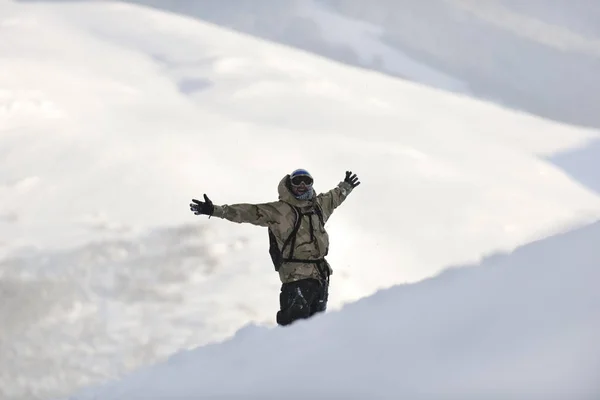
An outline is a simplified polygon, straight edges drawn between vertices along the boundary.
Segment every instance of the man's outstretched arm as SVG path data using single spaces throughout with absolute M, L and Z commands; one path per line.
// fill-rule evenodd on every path
M 268 226 L 276 222 L 281 215 L 275 203 L 251 204 L 245 204 L 247 203 L 228 205 L 214 205 L 210 199 L 204 194 L 204 202 L 194 199 L 190 205 L 190 210 L 196 215 L 202 214 L 216 217 L 228 220 L 232 222 L 241 223 L 248 223 L 260 226 Z
M 350 171 L 346 171 L 345 179 L 341 182 L 333 189 L 319 195 L 320 204 L 327 219 L 339 205 L 341 205 L 354 188 L 360 184 L 357 176 Z

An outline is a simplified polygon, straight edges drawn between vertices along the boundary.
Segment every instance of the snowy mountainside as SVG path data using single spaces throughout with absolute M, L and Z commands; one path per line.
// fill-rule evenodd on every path
M 225 339 L 247 323 L 272 324 L 276 309 L 279 282 L 268 257 L 266 232 L 259 228 L 192 216 L 187 206 L 191 198 L 207 193 L 217 203 L 274 201 L 280 177 L 299 166 L 310 169 L 319 192 L 335 186 L 348 168 L 358 173 L 363 184 L 334 215 L 327 226 L 332 238 L 330 261 L 334 269 L 330 311 L 393 284 L 416 281 L 434 275 L 447 265 L 476 261 L 495 250 L 509 250 L 526 242 L 600 217 L 600 199 L 544 158 L 589 144 L 599 133 L 507 110 L 498 106 L 334 62 L 190 18 L 118 2 L 24 3 L 1 1 L 0 8 L 0 280 L 2 291 L 1 319 L 8 322 L 0 333 L 0 395 L 13 399 L 49 398 L 91 383 L 100 382 L 163 359 L 174 352 Z
M 492 0 L 483 2 L 475 0 L 374 0 L 367 2 L 360 0 L 287 0 L 275 3 L 250 0 L 231 0 L 227 2 L 197 3 L 184 0 L 127 0 L 133 3 L 146 5 L 206 21 L 244 33 L 311 52 L 348 65 L 357 66 L 444 90 L 460 93 L 511 108 L 565 123 L 600 128 L 600 78 L 597 72 L 600 68 L 600 28 L 596 21 L 600 15 L 600 3 L 594 0 L 580 0 L 576 6 L 561 0 Z M 546 158 L 586 186 L 600 193 L 600 152 L 600 139 L 592 144 Z
M 566 123 L 600 128 L 600 116 L 595 105 L 600 103 L 600 80 L 597 73 L 600 54 L 600 29 L 597 23 L 600 7 L 596 0 L 579 0 L 575 6 L 563 0 L 491 0 L 483 2 L 476 0 L 374 0 L 367 2 L 360 0 L 288 0 L 277 2 L 246 0 L 230 0 L 226 2 L 197 3 L 184 0 L 127 0 L 132 3 L 142 4 L 200 19 L 275 42 L 291 46 L 351 65 L 369 69 L 450 91 L 461 93 Z
M 491 256 L 477 265 L 454 267 L 423 281 L 384 290 L 341 309 L 286 328 L 268 328 L 249 325 L 221 344 L 178 353 L 163 363 L 143 369 L 114 383 L 87 390 L 72 396 L 69 400 L 116 399 L 260 398 L 275 399 L 288 392 L 293 399 L 359 398 L 464 399 L 503 399 L 507 398 L 592 400 L 600 396 L 598 373 L 600 369 L 600 293 L 597 289 L 600 257 L 596 244 L 600 238 L 600 222 L 524 246 L 511 253 Z M 298 374 L 302 377 L 300 384 L 293 380 Z

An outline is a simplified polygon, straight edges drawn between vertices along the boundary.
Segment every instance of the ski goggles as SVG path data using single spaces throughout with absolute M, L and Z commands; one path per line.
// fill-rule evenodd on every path
M 291 184 L 295 186 L 299 186 L 303 183 L 307 186 L 309 186 L 313 184 L 313 178 L 307 175 L 298 175 L 291 178 Z

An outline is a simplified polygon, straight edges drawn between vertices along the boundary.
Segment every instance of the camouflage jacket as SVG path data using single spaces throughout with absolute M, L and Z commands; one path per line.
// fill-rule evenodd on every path
M 317 214 L 303 216 L 294 242 L 293 251 L 293 259 L 310 260 L 324 259 L 328 252 L 329 246 L 329 237 L 324 225 L 334 211 L 346 198 L 353 188 L 349 183 L 341 182 L 333 189 L 327 192 L 319 194 L 308 200 L 299 200 L 294 197 L 288 185 L 290 175 L 286 175 L 278 184 L 279 201 L 259 204 L 247 204 L 215 205 L 213 216 L 221 218 L 238 223 L 247 223 L 270 228 L 276 240 L 279 250 L 295 228 L 297 214 L 293 207 L 298 207 L 303 213 L 313 211 L 318 206 L 322 215 L 323 224 Z M 315 263 L 284 262 L 279 269 L 279 275 L 282 283 L 286 283 L 307 278 L 321 279 L 321 275 Z M 288 258 L 292 251 L 292 246 L 288 245 L 284 250 L 283 258 Z M 325 268 L 332 272 L 330 265 L 325 260 Z

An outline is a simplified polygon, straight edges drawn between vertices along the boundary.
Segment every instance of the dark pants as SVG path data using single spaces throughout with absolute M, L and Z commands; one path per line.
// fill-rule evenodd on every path
M 326 310 L 328 297 L 328 282 L 321 282 L 315 279 L 305 279 L 294 282 L 285 283 L 281 286 L 280 301 L 280 311 L 278 311 L 276 319 L 278 324 L 283 326 L 288 325 L 299 319 L 305 319 L 310 317 L 319 312 L 323 312 Z

